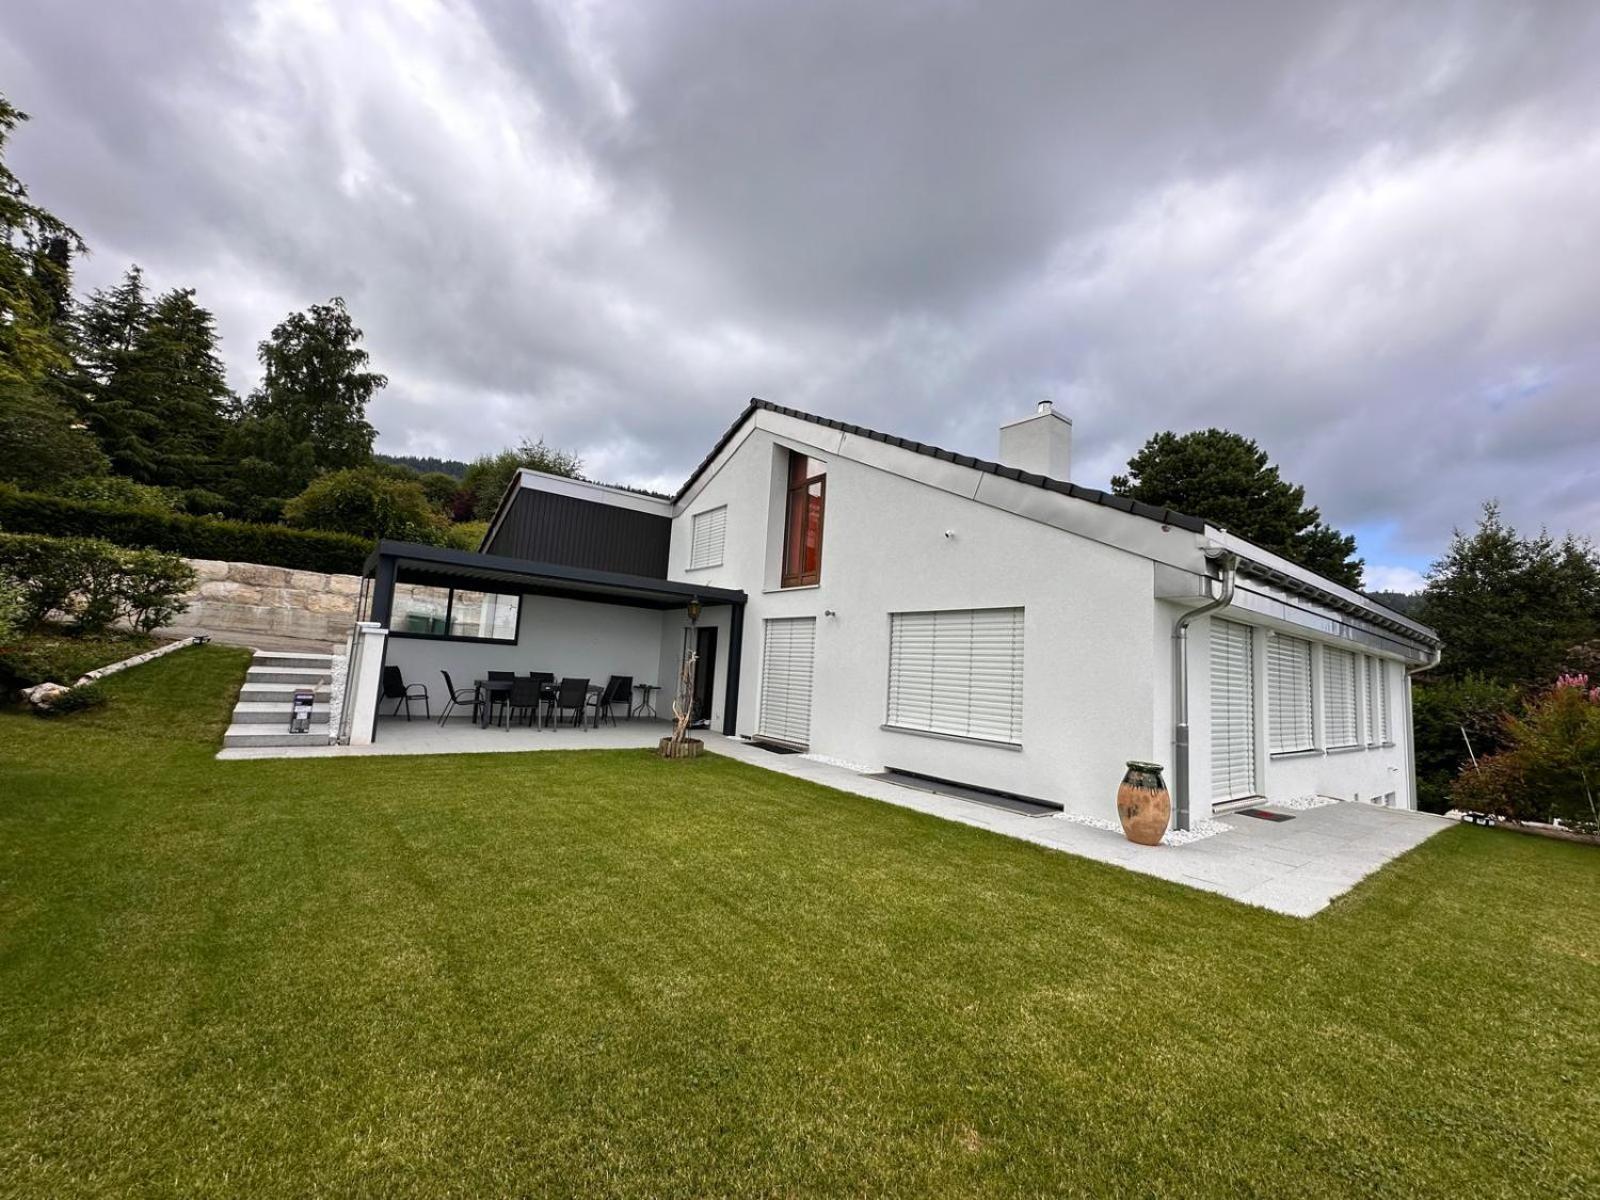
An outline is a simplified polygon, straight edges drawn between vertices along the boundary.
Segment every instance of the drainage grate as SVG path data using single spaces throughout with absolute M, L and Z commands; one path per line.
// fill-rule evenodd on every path
M 750 744 L 768 752 L 781 755 L 793 755 L 801 752 L 798 747 L 760 740 L 752 740 Z
M 1062 811 L 1061 805 L 1016 794 L 973 786 L 887 767 L 883 772 L 870 776 L 913 789 L 979 804 L 1028 817 L 1052 816 Z
M 1293 815 L 1289 814 L 1273 812 L 1264 809 L 1251 807 L 1235 810 L 1234 815 L 1251 817 L 1271 822 L 1285 822 L 1295 819 Z

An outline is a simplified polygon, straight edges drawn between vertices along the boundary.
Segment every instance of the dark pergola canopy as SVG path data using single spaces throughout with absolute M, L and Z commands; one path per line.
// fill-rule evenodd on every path
M 724 605 L 743 606 L 747 598 L 743 591 L 512 558 L 402 542 L 380 541 L 364 565 L 363 576 L 372 580 L 371 620 L 387 626 L 391 611 L 394 585 L 401 583 L 443 587 L 468 587 L 478 590 L 521 595 L 533 594 L 661 610 L 686 608 L 694 601 L 705 607 Z

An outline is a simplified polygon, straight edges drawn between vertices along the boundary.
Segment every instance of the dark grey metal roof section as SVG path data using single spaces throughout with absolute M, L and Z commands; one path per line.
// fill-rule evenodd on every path
M 1429 627 L 1414 621 L 1378 602 L 1363 597 L 1363 603 L 1355 603 L 1329 590 L 1317 587 L 1263 563 L 1241 557 L 1238 564 L 1240 572 L 1294 594 L 1307 597 L 1322 605 L 1347 613 L 1412 639 L 1434 646 L 1442 644 L 1439 635 Z
M 673 498 L 675 502 L 681 498 L 726 446 L 743 423 L 756 411 L 763 410 L 794 418 L 945 461 L 1125 512 L 1166 525 L 1200 533 L 1205 531 L 1205 521 L 1172 510 L 1149 505 L 1129 498 L 1005 466 L 1001 464 L 779 405 L 753 397 L 738 419 L 731 425 Z
M 498 524 L 492 525 L 480 548 L 483 553 L 661 579 L 667 575 L 671 534 L 670 511 L 663 502 L 661 513 L 651 513 L 517 485 L 514 479 L 509 506 L 504 509 Z
M 744 604 L 748 596 L 743 591 L 627 574 L 386 540 L 381 541 L 365 563 L 364 574 L 375 575 L 382 560 L 392 562 L 396 571 L 416 582 L 469 580 L 514 591 L 526 591 L 629 602 L 649 607 L 677 608 L 696 598 L 706 605 Z

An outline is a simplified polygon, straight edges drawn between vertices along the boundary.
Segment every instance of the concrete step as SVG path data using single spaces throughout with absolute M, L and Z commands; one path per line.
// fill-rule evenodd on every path
M 298 734 L 289 733 L 283 728 L 275 728 L 269 725 L 233 724 L 224 733 L 223 744 L 225 748 L 276 748 L 325 746 L 330 744 L 330 734 L 327 726 L 314 726 L 310 732 Z
M 320 670 L 331 673 L 336 656 L 325 654 L 257 651 L 253 657 L 252 666 L 258 668 L 295 668 Z
M 309 685 L 331 682 L 331 671 L 312 668 L 266 668 L 253 666 L 247 670 L 246 682 L 262 684 L 275 683 L 297 685 Z
M 233 725 L 258 724 L 280 725 L 286 730 L 291 714 L 291 702 L 287 699 L 270 702 L 258 702 L 242 701 L 234 707 L 232 719 Z M 309 718 L 312 725 L 326 725 L 331 717 L 327 703 L 314 705 Z
M 313 691 L 315 702 L 326 704 L 330 698 L 330 689 L 326 686 L 274 682 L 264 683 L 251 682 L 247 680 L 242 687 L 238 698 L 240 702 L 253 703 L 267 703 L 276 705 L 285 711 L 292 702 L 294 692 L 308 688 Z

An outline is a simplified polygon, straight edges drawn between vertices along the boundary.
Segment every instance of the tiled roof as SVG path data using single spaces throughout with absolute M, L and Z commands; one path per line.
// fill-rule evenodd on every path
M 745 421 L 755 412 L 762 410 L 802 420 L 852 435 L 887 444 L 927 456 L 1128 513 L 1166 525 L 1198 533 L 1205 532 L 1204 520 L 1169 509 L 1156 507 L 1123 496 L 1024 471 L 997 463 L 844 422 L 777 405 L 755 397 L 674 496 L 674 501 L 681 499 L 726 446 Z

